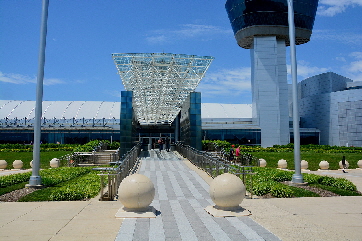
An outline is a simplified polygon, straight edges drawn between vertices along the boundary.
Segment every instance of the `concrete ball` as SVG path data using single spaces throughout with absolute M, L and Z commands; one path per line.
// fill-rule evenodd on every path
M 53 158 L 50 162 L 50 167 L 54 168 L 58 168 L 60 165 L 59 159 L 55 158 Z
M 123 204 L 125 208 L 132 209 L 144 209 L 148 207 L 154 199 L 155 193 L 155 189 L 154 185 L 151 180 L 147 177 L 143 175 L 139 174 L 134 174 L 125 178 L 121 183 L 119 189 L 119 201 Z
M 16 169 L 22 169 L 23 167 L 23 162 L 20 160 L 15 160 L 13 163 L 13 168 Z
M 361 168 L 362 168 L 362 160 L 359 160 L 357 163 L 358 167 Z
M 308 169 L 308 162 L 304 160 L 301 160 L 301 169 L 305 170 Z
M 329 168 L 329 163 L 326 161 L 324 160 L 320 162 L 319 165 L 320 169 L 323 170 L 328 170 Z
M 0 160 L 0 169 L 6 169 L 7 165 L 7 164 L 6 160 Z
M 216 177 L 211 183 L 209 193 L 211 198 L 215 204 L 219 207 L 224 208 L 228 208 L 237 207 L 243 200 L 246 194 L 246 189 L 241 179 L 233 174 L 225 173 Z
M 346 167 L 344 167 L 348 169 L 349 167 L 349 163 L 346 159 L 345 163 Z M 339 162 L 339 167 L 342 169 L 343 168 L 342 161 Z
M 287 161 L 283 159 L 280 159 L 278 162 L 278 168 L 285 169 L 287 168 Z
M 266 167 L 267 163 L 266 160 L 261 158 L 260 160 L 259 158 L 259 167 Z

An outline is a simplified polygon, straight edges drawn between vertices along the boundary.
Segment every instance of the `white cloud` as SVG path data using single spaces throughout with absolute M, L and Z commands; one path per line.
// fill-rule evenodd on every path
M 11 73 L 4 73 L 0 72 L 0 82 L 4 82 L 14 84 L 24 84 L 33 83 L 33 84 L 37 83 L 37 78 L 35 77 L 31 77 L 19 74 Z M 44 85 L 53 85 L 66 83 L 64 81 L 59 79 L 53 78 L 45 78 L 44 81 Z
M 315 75 L 327 72 L 329 69 L 327 68 L 312 66 L 307 62 L 302 60 L 297 62 L 297 73 L 298 77 L 302 77 L 299 79 L 302 80 Z M 287 65 L 287 70 L 289 76 L 291 73 L 291 65 Z M 290 75 L 288 79 L 292 79 Z
M 213 97 L 218 98 L 224 96 L 239 96 L 244 93 L 250 92 L 251 88 L 251 82 L 250 80 L 251 70 L 248 66 L 243 68 L 235 69 L 224 69 L 220 71 L 216 72 L 207 72 L 204 79 L 200 83 L 196 90 L 202 92 L 202 97 Z
M 362 81 L 362 52 L 353 52 L 348 56 L 352 58 L 352 60 L 349 64 L 344 66 L 344 68 L 343 68 L 346 72 L 347 77 L 348 77 L 354 80 L 355 81 Z
M 208 39 L 212 36 L 218 36 L 221 34 L 228 34 L 233 35 L 232 30 L 230 29 L 222 29 L 217 26 L 210 25 L 192 24 L 185 24 L 183 25 L 179 25 L 179 28 L 175 30 L 165 29 L 154 30 L 150 32 L 146 38 L 147 41 L 153 44 L 163 43 L 172 41 L 176 39 L 180 40 L 181 39 L 186 39 L 199 38 Z
M 323 16 L 335 16 L 336 14 L 344 12 L 348 7 L 362 6 L 362 0 L 320 0 L 317 14 Z
M 337 61 L 346 62 L 346 59 L 343 57 L 337 57 L 335 58 Z
M 312 39 L 313 40 L 325 40 L 342 43 L 343 44 L 353 44 L 353 45 L 362 43 L 362 34 L 360 33 L 351 32 L 347 30 L 343 31 L 338 30 L 321 30 L 315 29 L 317 30 L 313 30 Z
M 23 76 L 25 75 L 10 73 L 8 74 L 0 72 L 0 81 L 3 82 L 15 84 L 21 84 L 32 83 L 36 83 L 36 79 L 35 77 Z

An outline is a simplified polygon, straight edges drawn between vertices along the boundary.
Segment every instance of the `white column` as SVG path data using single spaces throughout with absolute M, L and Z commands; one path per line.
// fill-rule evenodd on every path
M 287 70 L 286 72 L 286 48 L 284 40 L 277 40 L 275 36 L 264 36 L 262 37 L 254 37 L 253 49 L 251 49 L 252 77 L 253 120 L 261 129 L 261 143 L 262 147 L 268 147 L 276 144 L 280 145 L 289 144 L 289 124 L 288 101 Z

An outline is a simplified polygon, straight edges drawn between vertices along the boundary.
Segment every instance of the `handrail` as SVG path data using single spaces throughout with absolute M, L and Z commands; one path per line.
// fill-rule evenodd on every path
M 141 143 L 137 143 L 131 150 L 126 153 L 115 163 L 117 167 L 110 168 L 112 167 L 98 168 L 93 168 L 93 170 L 103 171 L 103 173 L 99 174 L 101 179 L 100 183 L 101 187 L 101 194 L 100 201 L 109 200 L 114 200 L 118 194 L 118 189 L 120 184 L 125 177 L 136 172 L 139 163 L 139 159 L 138 157 L 141 150 Z M 106 187 L 108 191 L 105 190 L 105 182 L 107 181 Z M 104 180 L 104 177 L 107 177 L 108 180 Z
M 253 181 L 252 177 L 253 171 L 253 166 L 245 165 L 246 166 L 237 165 L 233 165 L 221 156 L 214 156 L 209 153 L 202 151 L 200 151 L 192 147 L 185 145 L 179 141 L 176 145 L 176 151 L 180 153 L 184 157 L 186 158 L 195 165 L 199 167 L 206 172 L 213 178 L 221 174 L 226 173 L 230 173 L 238 176 L 242 179 L 245 186 L 250 192 L 252 199 L 253 191 L 252 193 L 253 187 Z

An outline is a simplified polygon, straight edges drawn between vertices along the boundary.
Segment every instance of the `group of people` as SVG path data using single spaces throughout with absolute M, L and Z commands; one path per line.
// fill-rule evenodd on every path
M 159 149 L 161 152 L 164 148 L 168 153 L 170 150 L 170 138 L 167 136 L 165 139 L 161 137 L 160 137 L 158 141 L 159 147 Z
M 235 161 L 237 162 L 239 161 L 240 151 L 239 145 L 235 150 L 235 145 L 232 145 L 230 149 L 229 157 L 229 161 L 231 162 Z

